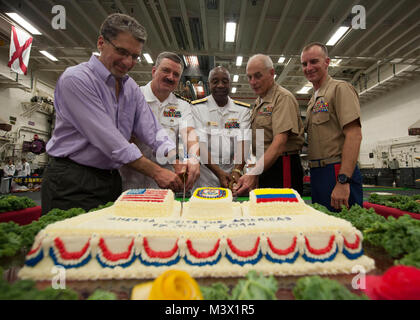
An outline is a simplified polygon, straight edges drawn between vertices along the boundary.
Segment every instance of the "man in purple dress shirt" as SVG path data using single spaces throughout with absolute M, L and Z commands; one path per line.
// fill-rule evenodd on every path
M 122 190 L 118 168 L 126 164 L 135 170 L 153 178 L 160 187 L 179 191 L 183 189 L 183 184 L 179 176 L 186 166 L 174 165 L 175 172 L 165 169 L 146 158 L 135 144 L 128 142 L 132 135 L 152 148 L 162 165 L 168 162 L 172 163 L 176 156 L 175 145 L 158 122 L 135 81 L 127 75 L 137 62 L 147 36 L 144 28 L 132 17 L 121 14 L 112 14 L 102 24 L 97 43 L 100 54 L 99 58 L 93 55 L 89 61 L 66 69 L 57 82 L 55 92 L 56 125 L 53 134 L 46 147 L 47 151 L 51 158 L 43 177 L 42 192 L 42 210 L 44 214 L 55 208 L 66 210 L 70 208 L 80 207 L 87 210 L 117 199 Z

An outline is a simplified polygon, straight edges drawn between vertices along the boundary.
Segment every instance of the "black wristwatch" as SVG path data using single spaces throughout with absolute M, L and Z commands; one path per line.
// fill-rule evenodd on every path
M 346 175 L 344 174 L 339 174 L 337 178 L 337 181 L 341 184 L 351 183 L 352 181 L 352 179 Z

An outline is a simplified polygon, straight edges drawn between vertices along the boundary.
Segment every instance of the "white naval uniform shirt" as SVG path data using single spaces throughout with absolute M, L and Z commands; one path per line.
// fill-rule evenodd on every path
M 147 85 L 140 87 L 141 90 L 144 95 L 147 102 L 159 122 L 166 131 L 171 139 L 176 143 L 176 138 L 180 130 L 189 127 L 194 127 L 194 121 L 191 112 L 191 105 L 186 101 L 176 97 L 172 92 L 165 101 L 161 102 L 159 100 L 153 93 L 151 87 L 151 81 Z M 123 191 L 130 189 L 143 188 L 160 188 L 153 179 L 138 172 L 126 166 L 120 167 L 120 175 L 121 173 Z M 145 157 L 163 167 L 172 171 L 174 170 L 171 164 L 162 165 L 158 163 L 152 149 L 147 145 L 136 140 L 135 142 Z M 181 137 L 179 143 L 180 157 L 182 158 L 184 150 L 187 150 L 187 141 L 183 142 Z
M 210 95 L 201 101 L 196 99 L 197 104 L 192 103 L 191 107 L 195 123 L 196 132 L 200 140 L 200 157 L 202 163 L 208 159 L 203 159 L 204 154 L 202 151 L 206 145 L 210 147 L 212 163 L 218 164 L 221 169 L 229 173 L 234 167 L 235 143 L 245 140 L 250 141 L 251 137 L 249 130 L 251 115 L 250 108 L 240 105 L 235 104 L 233 100 L 228 96 L 228 104 L 223 107 L 218 106 L 212 95 Z M 220 187 L 220 183 L 217 177 L 203 164 L 200 165 L 200 177 L 195 184 L 194 189 L 200 187 Z
M 31 175 L 31 171 L 30 164 L 27 162 L 25 162 L 23 166 L 23 176 L 29 176 Z
M 4 170 L 4 176 L 8 177 L 9 176 L 14 176 L 16 170 L 14 165 L 8 165 L 8 164 L 4 167 L 3 172 Z

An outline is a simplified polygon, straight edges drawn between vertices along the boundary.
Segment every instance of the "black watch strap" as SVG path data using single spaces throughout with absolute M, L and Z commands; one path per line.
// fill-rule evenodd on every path
M 337 177 L 337 181 L 342 184 L 351 183 L 352 181 L 352 179 L 346 175 L 344 174 L 339 174 Z

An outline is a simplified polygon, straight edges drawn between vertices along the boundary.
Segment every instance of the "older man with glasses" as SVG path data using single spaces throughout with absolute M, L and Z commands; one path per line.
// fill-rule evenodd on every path
M 55 90 L 56 125 L 52 136 L 47 145 L 47 151 L 51 158 L 43 177 L 42 194 L 42 209 L 44 214 L 54 208 L 65 209 L 79 207 L 88 210 L 111 201 L 115 201 L 122 191 L 122 183 L 118 169 L 125 164 L 141 173 L 150 177 L 162 188 L 168 188 L 178 191 L 183 190 L 183 183 L 177 174 L 186 168 L 174 164 L 175 172 L 166 169 L 146 158 L 135 144 L 129 142 L 132 135 L 152 148 L 155 153 L 170 161 L 176 156 L 175 144 L 162 128 L 147 103 L 138 85 L 127 74 L 137 63 L 147 36 L 144 28 L 132 17 L 122 14 L 112 14 L 103 22 L 97 42 L 100 57 L 92 56 L 89 61 L 67 69 L 58 80 Z

